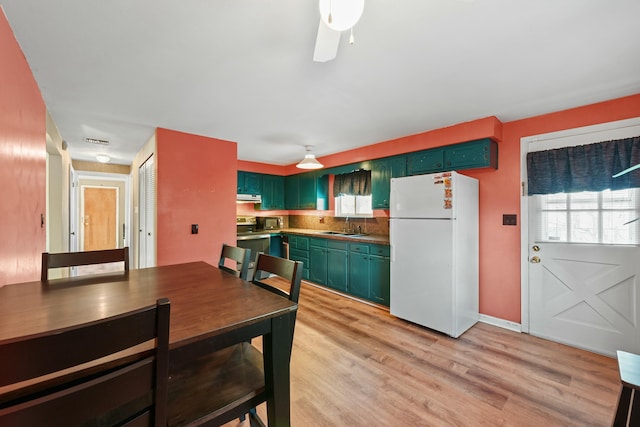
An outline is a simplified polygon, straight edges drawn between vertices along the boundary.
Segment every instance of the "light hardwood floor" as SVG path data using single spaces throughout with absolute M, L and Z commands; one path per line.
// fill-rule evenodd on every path
M 611 425 L 620 386 L 615 359 L 481 323 L 477 324 L 459 338 L 454 339 L 393 317 L 388 312 L 304 283 L 301 291 L 291 364 L 291 414 L 293 426 L 604 426 Z M 248 421 L 241 423 L 234 421 L 225 426 L 249 426 Z M 265 408 L 262 404 L 257 410 L 266 421 Z

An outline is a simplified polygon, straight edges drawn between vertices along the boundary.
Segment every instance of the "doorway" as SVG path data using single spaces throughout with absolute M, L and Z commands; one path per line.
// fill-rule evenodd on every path
M 634 352 L 640 352 L 640 266 L 637 261 L 640 257 L 640 246 L 636 244 L 597 244 L 568 242 L 560 236 L 557 241 L 541 238 L 539 230 L 549 225 L 542 212 L 555 209 L 568 211 L 573 196 L 584 204 L 587 198 L 592 197 L 595 203 L 604 196 L 600 194 L 594 196 L 587 193 L 573 193 L 567 196 L 563 206 L 563 194 L 548 196 L 526 196 L 527 180 L 526 154 L 530 152 L 587 144 L 630 137 L 640 135 L 640 118 L 623 121 L 522 138 L 521 143 L 521 165 L 523 188 L 521 212 L 523 218 L 521 240 L 522 266 L 522 330 L 533 335 L 611 356 L 619 349 Z M 552 216 L 558 217 L 557 210 Z M 569 211 L 567 218 L 574 214 Z
M 73 170 L 71 175 L 70 216 L 70 250 L 84 251 L 117 248 L 130 246 L 130 223 L 131 219 L 130 208 L 130 176 L 121 174 L 81 171 Z M 73 266 L 70 273 L 75 276 L 79 274 L 79 269 Z M 87 273 L 83 269 L 82 274 Z

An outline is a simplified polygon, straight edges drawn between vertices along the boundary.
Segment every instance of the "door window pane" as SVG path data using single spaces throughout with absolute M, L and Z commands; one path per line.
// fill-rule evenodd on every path
M 640 221 L 633 220 L 640 217 L 640 189 L 626 189 L 614 191 L 608 190 L 600 192 L 563 193 L 549 195 L 532 196 L 532 204 L 535 208 L 534 214 L 538 220 L 536 232 L 536 239 L 540 241 L 578 243 L 621 244 L 640 244 Z

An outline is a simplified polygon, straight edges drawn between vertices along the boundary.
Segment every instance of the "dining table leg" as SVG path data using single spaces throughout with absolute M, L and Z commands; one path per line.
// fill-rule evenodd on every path
M 290 325 L 295 310 L 288 314 L 272 318 L 271 332 L 263 337 L 263 349 L 265 380 L 265 385 L 267 393 L 267 414 L 269 426 L 286 427 L 291 426 L 290 417 L 290 355 L 292 340 Z

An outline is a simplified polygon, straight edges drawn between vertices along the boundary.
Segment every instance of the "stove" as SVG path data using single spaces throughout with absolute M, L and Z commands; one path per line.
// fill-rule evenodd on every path
M 251 249 L 251 252 L 248 277 L 252 279 L 255 269 L 255 263 L 260 252 L 269 254 L 270 242 L 271 236 L 269 232 L 261 231 L 256 231 L 256 217 L 248 216 L 237 216 L 236 220 L 237 232 L 237 246 L 241 248 Z M 265 278 L 267 276 L 259 278 Z

